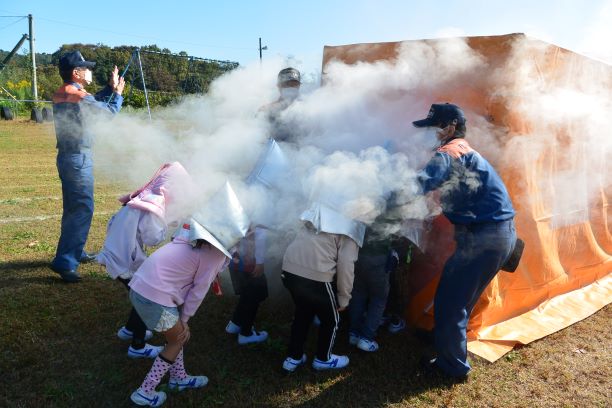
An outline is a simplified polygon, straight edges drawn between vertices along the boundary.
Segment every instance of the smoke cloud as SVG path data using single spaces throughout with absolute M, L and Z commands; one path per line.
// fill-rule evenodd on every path
M 412 121 L 426 116 L 431 103 L 447 101 L 437 99 L 472 83 L 481 83 L 486 72 L 500 98 L 512 105 L 512 109 L 534 126 L 523 130 L 523 136 L 511 139 L 510 146 L 535 158 L 551 147 L 562 124 L 571 124 L 571 132 L 583 135 L 583 164 L 572 158 L 566 172 L 544 191 L 555 195 L 554 214 L 575 214 L 577 209 L 584 209 L 594 193 L 592 164 L 609 159 L 610 139 L 605 122 L 610 111 L 609 82 L 604 84 L 591 72 L 567 72 L 562 87 L 534 81 L 538 76 L 533 54 L 544 50 L 528 39 L 514 43 L 511 58 L 502 66 L 492 67 L 462 39 L 444 39 L 428 42 L 403 42 L 394 60 L 348 65 L 334 60 L 326 66 L 324 87 L 312 82 L 303 84 L 301 97 L 280 115 L 279 120 L 295 131 L 294 143 L 279 142 L 290 165 L 281 187 L 269 188 L 244 183 L 265 148 L 271 125 L 261 108 L 278 98 L 275 74 L 287 65 L 279 59 L 239 68 L 214 81 L 207 95 L 188 98 L 174 106 L 154 111 L 152 123 L 141 115 L 121 113 L 112 121 L 104 120 L 96 124 L 95 164 L 100 176 L 135 186 L 142 184 L 162 162 L 180 161 L 193 177 L 198 189 L 193 207 L 201 205 L 229 179 L 250 216 L 279 231 L 292 231 L 299 226 L 299 215 L 314 200 L 337 200 L 337 210 L 369 225 L 387 210 L 387 201 L 392 191 L 399 195 L 400 210 L 395 212 L 399 226 L 401 219 L 424 220 L 440 211 L 417 194 L 416 174 L 432 155 L 437 142 L 412 126 Z M 465 110 L 468 117 L 468 139 L 487 159 L 502 166 L 517 165 L 502 154 L 505 126 L 490 123 L 484 111 Z M 598 182 L 608 184 L 610 179 L 605 174 Z M 559 223 L 575 222 L 563 216 Z

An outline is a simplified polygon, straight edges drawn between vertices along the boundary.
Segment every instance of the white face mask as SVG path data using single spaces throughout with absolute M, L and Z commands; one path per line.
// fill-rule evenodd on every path
M 78 77 L 82 79 L 86 84 L 87 85 L 91 84 L 93 78 L 92 77 L 92 71 L 88 69 L 86 70 L 78 70 Z
M 92 71 L 90 70 L 86 70 L 85 73 L 84 79 L 88 85 L 91 84 L 93 78 L 92 77 Z
M 299 88 L 295 87 L 287 87 L 283 88 L 280 88 L 280 95 L 282 99 L 288 100 L 292 100 L 296 99 L 299 95 Z

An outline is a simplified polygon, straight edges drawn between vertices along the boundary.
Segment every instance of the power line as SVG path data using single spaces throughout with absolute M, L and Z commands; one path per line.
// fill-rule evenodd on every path
M 15 21 L 3 27 L 0 27 L 0 30 L 2 30 L 18 23 L 24 19 L 28 17 L 26 16 L 22 16 L 22 17 Z M 0 16 L 0 17 L 4 17 L 2 16 Z M 17 18 L 19 17 L 14 17 Z

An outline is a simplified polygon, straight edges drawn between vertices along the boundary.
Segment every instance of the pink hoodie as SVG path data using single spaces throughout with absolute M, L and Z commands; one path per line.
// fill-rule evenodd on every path
M 191 177 L 179 162 L 173 162 L 171 163 L 166 163 L 159 168 L 154 175 L 144 186 L 128 195 L 120 197 L 119 201 L 133 208 L 151 212 L 158 216 L 167 223 L 173 222 L 178 214 L 169 214 L 168 207 L 171 204 L 176 205 L 178 200 L 187 201 L 187 194 L 193 190 Z
M 182 305 L 181 314 L 181 320 L 186 323 L 196 312 L 216 276 L 225 267 L 227 258 L 224 254 L 213 246 L 205 244 L 200 248 L 194 248 L 191 243 L 177 236 L 172 242 L 161 247 L 143 262 L 128 285 L 136 292 L 147 299 L 164 306 L 175 307 Z

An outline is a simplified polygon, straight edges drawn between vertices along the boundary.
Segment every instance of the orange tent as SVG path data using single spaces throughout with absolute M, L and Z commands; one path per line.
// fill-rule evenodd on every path
M 422 100 L 423 114 L 432 102 L 454 102 L 468 112 L 468 139 L 498 170 L 509 190 L 517 213 L 515 220 L 518 234 L 527 244 L 519 269 L 514 273 L 500 272 L 487 288 L 473 311 L 468 329 L 468 350 L 490 361 L 495 361 L 519 343 L 524 344 L 543 337 L 587 317 L 612 301 L 612 246 L 610 198 L 612 194 L 610 165 L 612 152 L 604 143 L 600 152 L 584 142 L 582 127 L 588 118 L 578 113 L 541 124 L 535 114 L 529 114 L 527 90 L 538 97 L 530 101 L 537 105 L 548 94 L 552 112 L 561 95 L 601 98 L 608 104 L 612 103 L 612 67 L 556 46 L 518 34 L 500 36 L 470 37 L 463 39 L 471 51 L 481 59 L 483 69 L 475 75 L 446 84 L 442 90 L 418 85 L 410 90 Z M 442 216 L 436 219 L 427 237 L 428 245 L 426 252 L 415 255 L 409 280 L 410 301 L 406 313 L 409 322 L 418 327 L 431 328 L 433 324 L 433 297 L 443 265 L 453 250 L 452 225 Z M 386 62 L 394 65 L 402 46 L 418 44 L 435 47 L 442 39 L 324 47 L 323 74 L 335 60 L 348 65 Z M 490 146 L 470 139 L 470 125 L 476 117 L 486 121 L 497 143 L 495 153 Z M 410 121 L 421 117 L 406 117 Z

